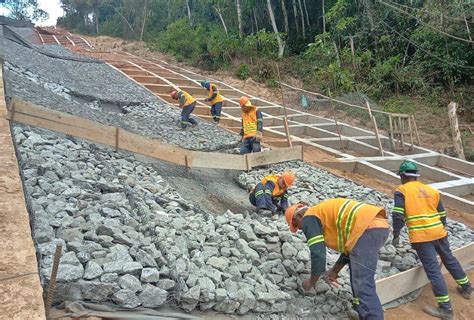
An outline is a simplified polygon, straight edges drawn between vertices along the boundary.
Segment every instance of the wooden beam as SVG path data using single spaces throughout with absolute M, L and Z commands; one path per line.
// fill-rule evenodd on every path
M 76 116 L 61 112 L 52 110 L 13 98 L 12 107 L 7 116 L 11 120 L 82 138 L 90 141 L 107 145 L 115 148 L 133 152 L 191 168 L 196 167 L 235 170 L 246 170 L 250 167 L 294 160 L 301 160 L 301 146 L 276 150 L 272 150 L 248 155 L 240 155 L 195 151 L 187 150 L 152 139 L 115 127 L 105 125 Z
M 430 283 L 422 267 L 418 266 L 409 270 L 402 272 L 386 278 L 380 279 L 376 281 L 377 293 L 382 304 L 388 303 L 406 295 Z M 474 242 L 453 251 L 454 256 L 458 259 L 461 265 L 465 266 L 473 263 L 474 259 Z M 443 266 L 442 271 L 444 275 L 447 271 Z
M 250 168 L 265 165 L 293 160 L 302 160 L 302 146 L 295 146 L 295 147 L 272 150 L 256 153 L 252 153 L 248 154 L 248 159 Z

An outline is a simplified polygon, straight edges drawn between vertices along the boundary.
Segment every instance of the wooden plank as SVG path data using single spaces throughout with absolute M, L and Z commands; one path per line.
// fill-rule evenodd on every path
M 188 165 L 191 167 L 223 169 L 240 170 L 246 170 L 245 156 L 241 155 L 228 154 L 220 153 L 213 153 L 197 151 L 192 151 L 188 157 Z
M 71 126 L 71 125 L 53 121 L 48 119 L 37 117 L 15 112 L 14 115 L 10 112 L 8 116 L 8 119 L 14 118 L 14 121 L 29 125 L 39 127 L 53 131 L 77 137 L 91 141 L 115 147 L 115 127 L 108 127 L 104 126 L 101 130 L 93 130 L 90 128 L 84 128 L 77 126 Z
M 123 130 L 121 130 L 120 133 L 119 142 L 120 148 L 126 150 L 162 160 L 185 166 L 186 165 L 185 156 L 192 152 L 171 145 L 167 145 L 157 140 L 147 138 L 140 135 Z
M 409 270 L 405 271 L 383 279 L 376 280 L 377 293 L 382 304 L 388 303 L 406 295 L 430 283 L 422 267 L 418 266 Z M 458 259 L 461 265 L 465 265 L 472 264 L 474 260 L 474 243 L 470 243 L 470 244 L 453 251 L 454 256 Z M 447 271 L 443 266 L 442 273 L 446 275 Z
M 302 146 L 295 146 L 295 147 L 272 150 L 266 151 L 264 152 L 252 153 L 248 155 L 249 167 L 251 168 L 259 166 L 272 164 L 282 162 L 294 160 L 302 160 L 302 152 L 301 150 Z

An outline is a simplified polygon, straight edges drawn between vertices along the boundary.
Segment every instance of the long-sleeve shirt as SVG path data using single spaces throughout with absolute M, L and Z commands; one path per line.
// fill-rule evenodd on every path
M 404 196 L 401 192 L 397 191 L 394 194 L 394 207 L 392 210 L 393 228 L 393 232 L 395 236 L 399 235 L 401 230 L 405 225 L 405 215 L 404 217 L 405 209 L 405 200 Z M 441 200 L 439 200 L 437 207 L 438 213 L 441 213 L 440 219 L 444 226 L 446 226 L 446 213 L 445 209 Z
M 302 221 L 302 230 L 306 238 L 308 246 L 310 251 L 311 257 L 311 273 L 314 275 L 319 275 L 323 274 L 326 270 L 326 247 L 324 242 L 324 238 L 322 226 L 320 220 L 315 216 L 305 216 Z M 349 256 L 345 254 L 341 254 L 339 258 L 336 263 L 343 266 L 349 262 Z

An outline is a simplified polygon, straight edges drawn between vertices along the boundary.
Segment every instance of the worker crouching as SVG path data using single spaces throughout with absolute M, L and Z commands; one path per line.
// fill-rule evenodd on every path
M 427 276 L 431 283 L 433 292 L 439 307 L 425 306 L 423 310 L 432 316 L 444 319 L 452 319 L 453 313 L 447 287 L 441 272 L 441 267 L 437 259 L 438 253 L 441 258 L 442 263 L 459 285 L 458 290 L 464 298 L 470 299 L 472 291 L 471 284 L 459 262 L 453 255 L 449 246 L 448 235 L 445 229 L 446 223 L 446 212 L 442 203 L 439 192 L 433 188 L 418 181 L 419 174 L 416 163 L 409 161 L 404 161 L 401 165 L 398 172 L 402 184 L 394 193 L 394 207 L 392 213 L 394 234 L 393 245 L 398 246 L 400 232 L 406 223 L 410 241 L 422 264 Z
M 240 154 L 245 154 L 253 152 L 261 152 L 261 142 L 263 134 L 263 117 L 261 112 L 254 106 L 252 104 L 248 97 L 242 96 L 239 101 L 242 112 L 242 129 L 241 127 L 242 144 L 240 150 Z
M 291 232 L 301 229 L 306 237 L 306 241 L 311 253 L 311 276 L 303 282 L 303 289 L 310 290 L 321 276 L 329 283 L 336 282 L 339 272 L 345 265 L 349 263 L 351 285 L 353 293 L 353 306 L 360 319 L 384 319 L 383 310 L 379 299 L 376 293 L 375 280 L 375 274 L 380 250 L 388 237 L 389 230 L 386 214 L 384 208 L 362 203 L 354 200 L 341 198 L 327 200 L 309 208 L 302 204 L 293 205 L 286 210 L 285 215 Z M 341 253 L 333 268 L 326 273 L 326 246 Z
M 216 85 L 206 80 L 205 80 L 201 82 L 201 86 L 207 90 L 208 94 L 208 98 L 205 99 L 205 101 L 210 103 L 211 107 L 211 114 L 215 123 L 219 123 L 222 109 L 223 99 Z
M 294 172 L 286 171 L 279 175 L 273 175 L 265 176 L 254 188 L 250 194 L 249 199 L 252 205 L 256 206 L 257 214 L 261 214 L 265 210 L 271 211 L 272 218 L 276 219 L 278 214 L 283 214 L 288 205 L 288 188 L 294 184 L 295 177 Z
M 190 117 L 190 116 L 194 109 L 196 105 L 196 101 L 190 94 L 185 91 L 172 91 L 170 95 L 172 99 L 180 101 L 178 106 L 182 108 L 180 125 L 182 129 L 186 129 L 190 124 L 193 128 L 197 125 L 197 121 Z

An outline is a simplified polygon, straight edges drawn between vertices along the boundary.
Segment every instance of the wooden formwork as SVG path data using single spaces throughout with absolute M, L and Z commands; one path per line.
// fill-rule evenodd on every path
M 137 134 L 129 132 L 118 127 L 109 126 L 65 113 L 52 110 L 17 99 L 13 98 L 7 116 L 9 120 L 50 130 L 85 139 L 94 142 L 114 147 L 116 151 L 120 149 L 144 155 L 191 168 L 207 168 L 237 170 L 249 170 L 255 167 L 288 161 L 303 159 L 302 146 L 265 151 L 260 153 L 254 153 L 243 155 L 228 154 L 187 150 L 152 139 L 146 138 Z

